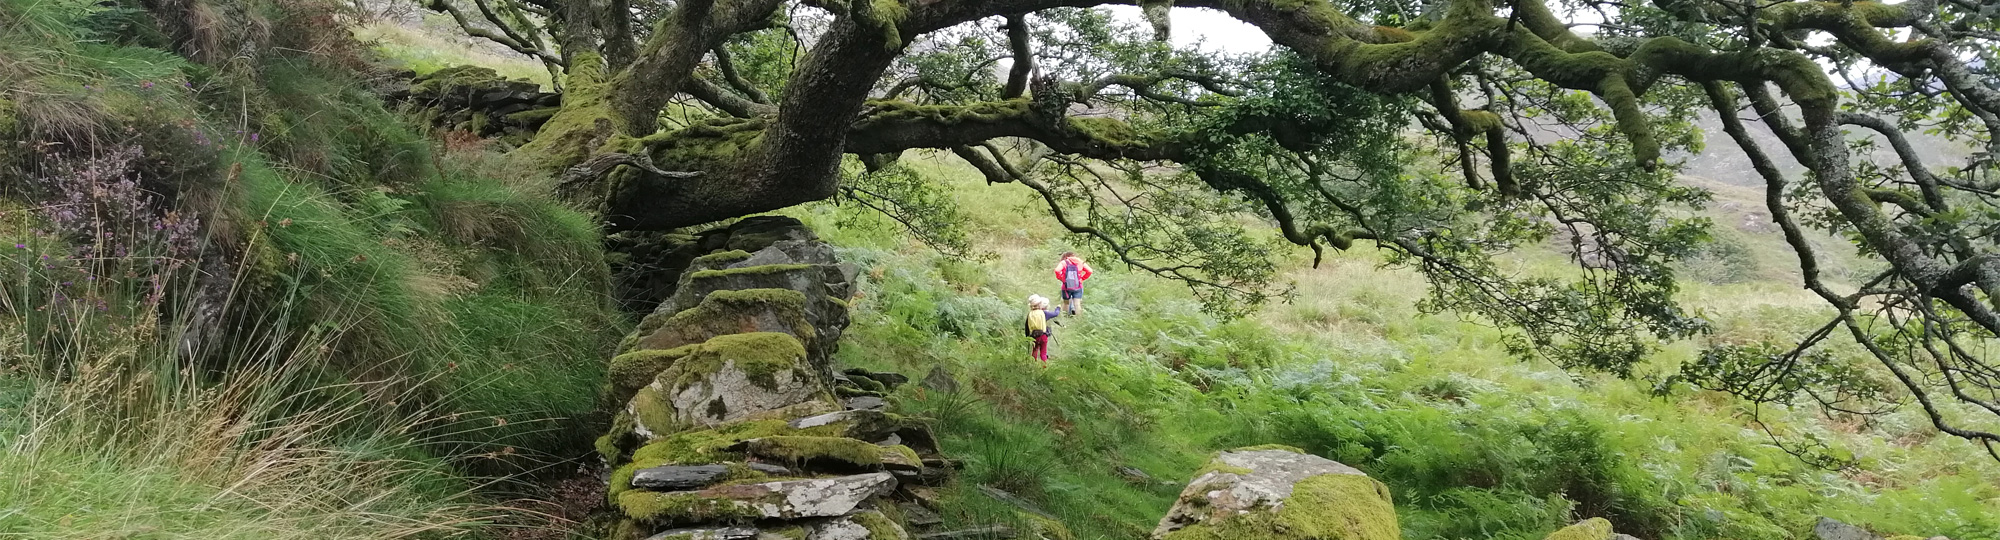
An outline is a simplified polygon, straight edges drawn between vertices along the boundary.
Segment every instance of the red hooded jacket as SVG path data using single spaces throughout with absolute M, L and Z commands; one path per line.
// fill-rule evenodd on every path
M 1063 280 L 1066 266 L 1072 262 L 1077 265 L 1079 269 L 1079 273 L 1078 277 L 1080 282 L 1089 279 L 1092 274 L 1091 268 L 1080 257 L 1070 257 L 1058 262 L 1053 271 L 1058 280 Z

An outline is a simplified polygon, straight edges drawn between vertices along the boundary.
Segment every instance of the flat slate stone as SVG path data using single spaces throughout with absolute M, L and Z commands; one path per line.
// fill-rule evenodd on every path
M 640 488 L 658 491 L 684 491 L 697 489 L 715 484 L 728 474 L 728 467 L 721 465 L 697 465 L 695 466 L 664 466 L 641 469 L 634 474 L 631 485 Z

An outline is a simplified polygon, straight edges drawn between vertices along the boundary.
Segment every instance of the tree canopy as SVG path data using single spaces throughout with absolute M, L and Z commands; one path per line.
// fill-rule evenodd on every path
M 1675 266 L 1709 240 L 1708 223 L 1693 214 L 1711 195 L 1676 182 L 1676 173 L 1702 144 L 1695 117 L 1713 111 L 1763 183 L 1765 209 L 1796 253 L 1801 284 L 1832 307 L 1823 327 L 1785 342 L 1717 344 L 1661 386 L 1722 390 L 1761 403 L 1816 405 L 1831 414 L 1864 416 L 1901 403 L 1922 408 L 1939 431 L 1983 443 L 2000 459 L 2000 377 L 1988 350 L 2000 329 L 2000 179 L 1993 174 L 2000 106 L 1992 66 L 2000 33 L 1992 3 L 1970 0 L 1857 1 L 1739 0 L 1141 0 L 1151 28 L 1121 23 L 1086 0 L 427 0 L 471 33 L 540 59 L 560 78 L 563 108 L 520 152 L 564 178 L 564 192 L 597 210 L 610 230 L 664 230 L 842 196 L 885 210 L 948 248 L 960 240 L 933 227 L 941 188 L 899 171 L 895 158 L 909 151 L 947 152 L 973 165 L 998 190 L 1020 185 L 1040 195 L 1053 218 L 1132 267 L 1186 282 L 1215 311 L 1236 312 L 1283 295 L 1266 225 L 1285 243 L 1321 251 L 1371 245 L 1430 279 L 1430 308 L 1464 310 L 1518 329 L 1516 349 L 1571 367 L 1626 375 L 1663 342 L 1701 334 L 1707 325 L 1678 305 Z M 1277 46 L 1268 54 L 1233 56 L 1168 46 L 1174 7 L 1215 9 L 1262 30 Z M 1495 262 L 1496 253 L 1553 239 L 1569 243 L 1577 271 L 1561 277 L 1516 275 Z M 1823 277 L 1813 235 L 1841 234 L 1883 271 L 1865 282 L 1841 284 Z M 1928 163 L 1906 134 L 1919 131 L 1971 148 L 1961 163 Z M 1854 149 L 1848 128 L 1879 136 L 1894 153 L 1881 163 Z M 1795 441 L 1799 455 L 1833 467 L 1842 459 Z M 1804 165 L 1804 174 L 1787 173 L 1778 155 Z

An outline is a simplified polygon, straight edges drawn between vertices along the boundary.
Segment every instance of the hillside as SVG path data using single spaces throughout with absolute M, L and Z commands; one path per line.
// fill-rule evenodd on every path
M 1187 287 L 1123 267 L 1086 238 L 1062 232 L 1034 192 L 1018 184 L 995 184 L 946 152 L 908 152 L 892 170 L 930 188 L 941 216 L 917 231 L 865 205 L 837 199 L 695 227 L 606 237 L 593 216 L 557 198 L 557 181 L 506 152 L 552 112 L 541 67 L 466 39 L 438 37 L 438 16 L 379 8 L 386 18 L 361 23 L 343 2 L 196 1 L 183 19 L 153 17 L 140 2 L 0 0 L 0 279 L 0 538 L 305 538 L 1129 540 L 1151 536 L 1194 480 L 1232 470 L 1218 452 L 1301 452 L 1349 466 L 1386 485 L 1398 528 L 1371 521 L 1373 538 L 1539 540 L 1590 517 L 1642 540 L 1807 540 L 1821 515 L 1885 534 L 2000 539 L 2000 466 L 1970 441 L 1942 435 L 1913 406 L 1871 419 L 1739 400 L 1665 379 L 1707 345 L 1802 334 L 1823 323 L 1826 307 L 1796 285 L 1789 255 L 1739 177 L 1710 172 L 1686 180 L 1716 193 L 1717 245 L 1681 270 L 1700 279 L 1679 293 L 1715 330 L 1649 358 L 1634 379 L 1570 372 L 1508 352 L 1504 331 L 1470 315 L 1420 311 L 1426 282 L 1362 243 L 1313 267 L 1311 252 L 1284 253 L 1281 272 L 1297 294 L 1237 320 L 1214 317 Z M 1049 266 L 1072 249 L 1096 266 L 1082 315 L 1059 317 L 1051 363 L 1029 361 L 1019 324 L 1028 294 L 1054 295 Z M 1519 273 L 1562 273 L 1562 253 L 1532 245 L 1503 260 Z M 1829 279 L 1857 283 L 1871 268 L 1829 236 Z M 451 98 L 464 80 L 505 90 L 471 113 Z M 1793 453 L 1832 455 L 1854 464 L 1825 470 Z M 760 489 L 805 494 L 776 504 Z M 528 80 L 499 83 L 466 66 Z M 966 253 L 937 251 L 939 237 Z
M 841 357 L 852 364 L 919 374 L 939 365 L 962 380 L 958 394 L 906 389 L 898 397 L 943 421 L 946 447 L 969 456 L 973 481 L 1029 494 L 1089 538 L 1132 538 L 1149 531 L 1185 481 L 1215 450 L 1266 443 L 1293 445 L 1356 467 L 1386 482 L 1397 498 L 1405 538 L 1539 538 L 1582 517 L 1608 516 L 1622 532 L 1645 538 L 1805 539 L 1819 514 L 1896 533 L 1974 538 L 1998 535 L 1993 463 L 1963 458 L 1981 454 L 1976 446 L 1930 434 L 1917 410 L 1905 410 L 1873 427 L 1826 420 L 1809 411 L 1761 410 L 1762 427 L 1747 420 L 1751 407 L 1724 396 L 1676 390 L 1659 397 L 1645 383 L 1571 374 L 1506 354 L 1498 330 L 1451 314 L 1426 315 L 1414 309 L 1425 288 L 1415 275 L 1385 267 L 1367 250 L 1340 253 L 1315 270 L 1304 252 L 1287 274 L 1299 284 L 1297 300 L 1240 321 L 1207 318 L 1181 287 L 1097 260 L 1085 313 L 1058 328 L 1051 368 L 1035 368 L 1013 323 L 1027 293 L 1053 293 L 1046 268 L 1059 252 L 1089 245 L 1059 234 L 1025 190 L 982 186 L 960 166 L 922 160 L 913 165 L 935 181 L 954 182 L 977 244 L 995 258 L 973 262 L 941 256 L 898 235 L 896 225 L 855 206 L 822 206 L 796 212 L 871 269 Z M 1768 278 L 1695 287 L 1685 294 L 1717 324 L 1716 341 L 1811 325 L 1820 307 L 1797 287 Z M 1817 439 L 1861 459 L 1865 466 L 1844 472 L 1813 469 L 1778 447 L 1764 427 L 1788 440 Z M 1654 367 L 1665 371 L 1693 352 L 1691 345 L 1672 348 Z M 976 509 L 959 519 L 981 520 Z

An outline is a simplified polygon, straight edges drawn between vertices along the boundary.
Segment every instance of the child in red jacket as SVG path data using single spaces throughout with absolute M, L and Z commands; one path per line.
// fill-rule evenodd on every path
M 1062 282 L 1061 297 L 1067 302 L 1068 314 L 1074 315 L 1080 312 L 1083 282 L 1091 277 L 1092 272 L 1089 266 L 1073 252 L 1065 252 L 1054 270 L 1055 275 Z

